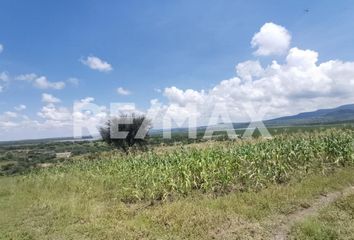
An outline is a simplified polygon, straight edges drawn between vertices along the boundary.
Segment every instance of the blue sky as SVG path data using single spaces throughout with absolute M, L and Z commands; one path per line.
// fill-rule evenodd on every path
M 170 101 L 164 93 L 164 89 L 174 86 L 179 89 L 192 89 L 196 91 L 211 89 L 225 79 L 229 79 L 235 76 L 235 65 L 246 60 L 257 60 L 263 65 L 267 65 L 274 59 L 281 63 L 285 61 L 281 56 L 256 56 L 250 42 L 255 33 L 267 22 L 273 22 L 286 28 L 291 36 L 291 46 L 313 50 L 319 53 L 319 63 L 335 59 L 350 61 L 354 58 L 353 44 L 354 40 L 354 5 L 352 1 L 237 1 L 233 0 L 207 1 L 92 1 L 26 1 L 2 0 L 0 4 L 0 43 L 3 47 L 0 57 L 0 73 L 6 73 L 8 78 L 0 95 L 0 114 L 9 111 L 22 104 L 27 106 L 22 112 L 32 119 L 41 120 L 38 114 L 44 104 L 41 97 L 43 93 L 49 94 L 61 100 L 61 106 L 70 107 L 74 101 L 92 96 L 97 104 L 106 105 L 112 102 L 133 102 L 141 109 L 145 110 L 149 108 L 151 99 L 158 99 L 162 104 Z M 65 82 L 65 88 L 58 90 L 47 88 L 37 88 L 25 81 L 15 80 L 21 75 L 31 73 L 44 77 L 51 82 Z M 105 72 L 95 70 L 82 63 L 90 56 L 98 58 L 111 65 L 112 70 Z M 130 95 L 119 95 L 116 90 L 120 87 L 128 91 Z M 79 84 L 71 84 L 67 79 L 78 78 Z M 42 136 L 51 136 L 50 132 Z M 162 92 L 155 91 L 159 88 Z

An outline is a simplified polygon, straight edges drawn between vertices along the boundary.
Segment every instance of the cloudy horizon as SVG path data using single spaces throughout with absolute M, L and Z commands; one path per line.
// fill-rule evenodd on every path
M 214 54 L 208 56 L 205 51 L 209 48 L 213 51 L 227 51 L 230 46 L 229 40 L 223 39 L 225 28 L 214 30 L 208 39 L 189 49 L 186 55 L 181 48 L 179 54 L 171 50 L 171 58 L 175 58 L 171 72 L 166 70 L 172 64 L 163 53 L 165 46 L 156 46 L 151 39 L 137 43 L 135 39 L 131 47 L 136 48 L 138 44 L 146 45 L 146 52 L 125 51 L 130 42 L 125 42 L 126 46 L 121 46 L 120 51 L 110 49 L 111 42 L 100 36 L 97 44 L 87 39 L 80 39 L 85 47 L 80 48 L 80 53 L 60 55 L 60 52 L 69 51 L 73 46 L 67 47 L 48 43 L 43 49 L 50 49 L 61 57 L 62 65 L 57 65 L 57 59 L 49 53 L 38 53 L 44 57 L 39 61 L 37 56 L 31 60 L 31 54 L 35 53 L 29 48 L 22 60 L 16 46 L 25 40 L 11 42 L 12 36 L 4 37 L 10 30 L 2 31 L 1 26 L 5 26 L 4 17 L 0 17 L 0 84 L 0 140 L 30 139 L 52 137 L 65 137 L 73 135 L 73 117 L 78 117 L 84 122 L 96 125 L 102 124 L 109 115 L 110 103 L 121 103 L 122 111 L 142 113 L 157 113 L 153 123 L 155 129 L 163 128 L 162 116 L 168 115 L 174 119 L 183 121 L 192 115 L 196 117 L 198 127 L 211 124 L 210 117 L 215 110 L 215 106 L 224 106 L 232 122 L 243 122 L 251 120 L 250 115 L 256 112 L 258 118 L 267 119 L 292 115 L 299 113 L 354 103 L 354 56 L 343 49 L 348 40 L 353 38 L 353 34 L 339 26 L 337 31 L 343 31 L 342 45 L 323 38 L 315 46 L 316 36 L 308 37 L 309 31 L 323 31 L 315 28 L 317 23 L 310 21 L 314 16 L 308 14 L 321 15 L 319 6 L 314 5 L 309 13 L 304 13 L 301 7 L 295 10 L 299 12 L 296 23 L 264 16 L 257 19 L 258 24 L 253 23 L 246 27 L 241 23 L 234 24 L 233 29 L 237 26 L 246 30 L 237 33 L 235 37 L 238 41 L 233 45 L 238 51 L 222 55 Z M 138 24 L 131 30 L 117 23 L 111 22 L 108 27 L 118 26 L 118 32 L 124 31 L 128 34 L 150 38 Z M 84 106 L 91 104 L 98 107 L 98 112 L 74 112 L 73 104 Z M 156 20 L 151 25 L 159 30 L 154 24 L 169 24 L 176 19 L 165 18 Z M 341 16 L 333 15 L 350 25 L 345 11 Z M 102 35 L 113 37 L 113 33 L 107 30 Z M 160 41 L 168 41 L 162 36 L 153 36 Z M 218 34 L 222 35 L 221 39 L 211 40 L 214 34 L 217 39 Z M 328 29 L 334 34 L 333 25 L 329 25 Z M 288 10 L 295 6 L 279 6 Z M 144 55 L 156 57 L 149 61 Z M 25 27 L 21 20 L 17 27 Z M 134 104 L 136 108 L 126 108 L 130 104 Z M 128 75 L 139 71 L 141 75 Z M 55 36 L 62 34 L 59 29 Z M 80 26 L 81 22 L 77 20 L 76 25 Z M 331 48 L 338 51 L 325 51 Z M 199 33 L 204 29 L 199 26 Z

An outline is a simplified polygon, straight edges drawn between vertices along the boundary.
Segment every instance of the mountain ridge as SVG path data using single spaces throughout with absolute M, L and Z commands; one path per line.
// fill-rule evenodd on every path
M 307 112 L 303 112 L 295 115 L 287 116 L 282 117 L 264 121 L 267 124 L 307 124 L 322 123 L 326 123 L 340 121 L 345 121 L 354 120 L 354 104 L 347 104 L 343 105 L 333 108 L 324 109 L 320 109 L 313 111 Z

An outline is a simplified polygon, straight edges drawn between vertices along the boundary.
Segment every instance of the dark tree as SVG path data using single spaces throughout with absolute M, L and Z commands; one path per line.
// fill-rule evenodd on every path
M 120 117 L 116 117 L 112 118 L 105 123 L 106 124 L 98 129 L 102 138 L 106 143 L 122 150 L 127 153 L 129 149 L 133 147 L 137 147 L 141 149 L 146 149 L 147 144 L 148 132 L 151 127 L 151 121 L 142 115 L 138 116 L 133 114 L 131 115 L 121 115 Z

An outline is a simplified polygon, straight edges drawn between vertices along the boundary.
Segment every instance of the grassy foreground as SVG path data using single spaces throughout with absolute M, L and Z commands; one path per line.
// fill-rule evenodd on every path
M 154 151 L 142 154 L 132 154 L 127 156 L 111 153 L 101 154 L 23 176 L 0 178 L 0 239 L 186 239 L 271 239 L 277 216 L 289 213 L 309 203 L 321 193 L 343 188 L 354 184 L 353 163 L 353 132 L 330 130 L 315 134 L 298 134 L 291 136 L 279 136 L 272 140 L 241 142 L 225 142 L 196 146 L 178 148 L 171 151 Z M 296 234 L 303 234 L 300 229 Z
M 272 232 L 279 215 L 292 212 L 311 202 L 321 194 L 340 189 L 350 185 L 354 185 L 354 168 L 339 170 L 325 177 L 321 174 L 312 175 L 300 181 L 291 181 L 285 185 L 272 185 L 262 191 L 237 192 L 215 198 L 204 195 L 193 195 L 173 202 L 152 204 L 141 202 L 133 204 L 126 204 L 116 199 L 98 195 L 88 195 L 79 191 L 51 190 L 38 188 L 34 189 L 26 188 L 25 184 L 18 177 L 8 178 L 0 178 L 0 239 L 163 239 L 272 239 Z M 298 236 L 311 235 L 305 231 L 315 231 L 314 235 L 319 233 L 305 225 L 302 229 L 298 230 L 293 234 Z M 344 213 L 348 218 L 336 221 L 345 221 L 347 225 L 350 224 L 350 213 Z M 350 236 L 348 240 L 354 237 L 353 232 L 349 232 Z M 329 219 L 326 224 L 334 228 Z M 308 239 L 322 239 L 309 237 Z

